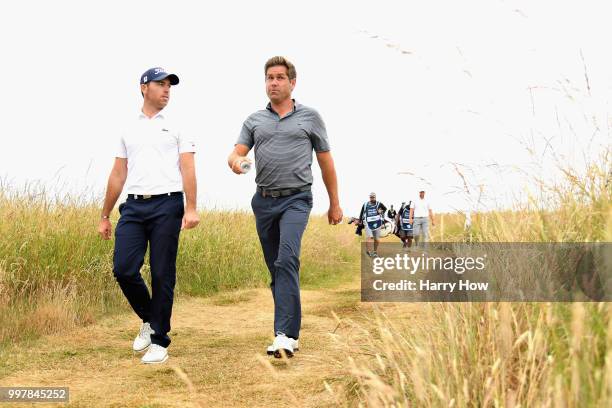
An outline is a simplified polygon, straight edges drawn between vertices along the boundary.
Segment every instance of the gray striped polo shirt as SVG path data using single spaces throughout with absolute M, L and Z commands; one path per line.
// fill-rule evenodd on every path
M 317 111 L 294 101 L 294 110 L 281 119 L 268 103 L 266 109 L 253 113 L 245 120 L 239 137 L 236 143 L 241 144 L 254 149 L 256 172 L 256 183 L 259 187 L 267 189 L 276 189 L 297 188 L 312 184 L 313 180 L 311 168 L 312 162 L 312 150 L 323 152 L 330 150 L 325 124 Z

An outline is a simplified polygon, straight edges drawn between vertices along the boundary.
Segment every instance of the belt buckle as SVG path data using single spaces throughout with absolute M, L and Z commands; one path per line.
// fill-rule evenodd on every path
M 143 197 L 142 195 L 143 199 L 149 199 L 153 196 L 151 195 L 143 195 Z

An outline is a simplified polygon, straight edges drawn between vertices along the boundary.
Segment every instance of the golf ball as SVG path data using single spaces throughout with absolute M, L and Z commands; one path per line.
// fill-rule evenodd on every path
M 251 163 L 247 161 L 244 161 L 240 163 L 240 168 L 242 173 L 245 174 L 249 172 L 251 168 Z

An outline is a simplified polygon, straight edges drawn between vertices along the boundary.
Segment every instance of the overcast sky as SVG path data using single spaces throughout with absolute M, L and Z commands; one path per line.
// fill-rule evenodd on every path
M 284 55 L 296 64 L 298 75 L 294 98 L 318 110 L 326 123 L 339 178 L 341 203 L 346 215 L 355 215 L 371 190 L 386 204 L 397 204 L 415 197 L 418 184 L 423 181 L 437 211 L 452 211 L 476 206 L 461 190 L 462 182 L 455 169 L 465 174 L 474 201 L 479 184 L 485 193 L 484 206 L 507 205 L 509 197 L 524 190 L 525 175 L 537 172 L 531 150 L 547 175 L 552 174 L 552 161 L 540 158 L 552 148 L 563 161 L 578 164 L 595 156 L 610 139 L 609 97 L 612 91 L 611 27 L 605 2 L 505 1 L 424 1 L 199 2 L 113 1 L 98 2 L 60 1 L 24 1 L 4 3 L 0 19 L 2 46 L 2 73 L 0 176 L 17 186 L 34 181 L 75 193 L 103 191 L 114 157 L 114 148 L 122 123 L 135 117 L 142 104 L 138 83 L 141 73 L 158 65 L 179 75 L 181 83 L 173 89 L 166 112 L 197 140 L 196 160 L 200 208 L 249 208 L 255 173 L 236 177 L 225 164 L 245 117 L 266 105 L 263 65 L 272 55 Z M 315 159 L 314 212 L 325 212 L 328 201 Z

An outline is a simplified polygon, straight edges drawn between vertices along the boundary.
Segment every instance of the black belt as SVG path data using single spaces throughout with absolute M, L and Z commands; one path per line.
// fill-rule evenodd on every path
M 296 188 L 283 189 L 271 190 L 267 190 L 257 186 L 257 192 L 261 194 L 264 197 L 273 197 L 273 198 L 289 196 L 297 193 L 311 190 L 311 186 L 309 185 L 304 187 Z
M 171 192 L 167 193 L 152 195 L 146 195 L 132 194 L 128 194 L 128 198 L 139 200 L 144 199 L 148 199 L 160 197 L 165 196 L 170 196 L 181 195 L 184 193 L 180 192 Z

